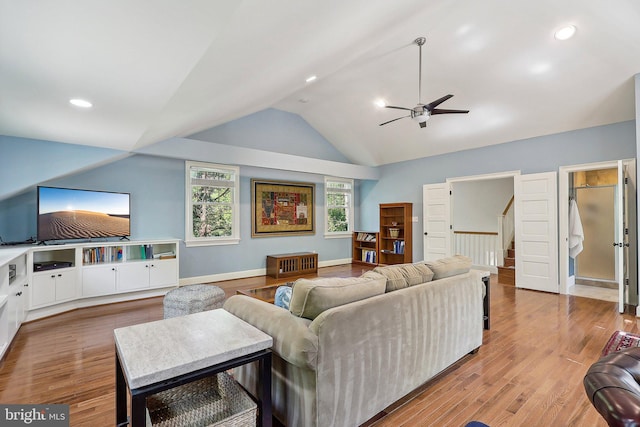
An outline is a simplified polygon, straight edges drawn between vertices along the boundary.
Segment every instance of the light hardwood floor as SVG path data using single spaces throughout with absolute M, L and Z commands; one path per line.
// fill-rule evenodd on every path
M 483 345 L 478 353 L 467 357 L 408 397 L 389 408 L 367 424 L 377 426 L 462 426 L 473 419 L 493 426 L 607 426 L 585 397 L 581 380 L 590 364 L 597 360 L 602 348 L 613 331 L 624 330 L 637 333 L 640 325 L 635 317 L 617 314 L 614 303 L 592 299 L 522 290 L 497 283 L 497 277 L 491 277 L 491 330 L 485 331 Z M 0 403 L 65 403 L 70 405 L 72 426 L 114 426 L 115 359 L 113 329 L 162 318 L 162 298 L 153 298 L 78 310 L 23 325 L 4 360 L 0 364 Z M 286 281 L 260 277 L 215 283 L 231 296 L 238 289 L 255 287 Z M 320 276 L 357 276 L 367 268 L 346 266 L 320 268 Z

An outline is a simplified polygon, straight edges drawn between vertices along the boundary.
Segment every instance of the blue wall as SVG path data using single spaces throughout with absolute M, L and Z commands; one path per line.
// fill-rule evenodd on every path
M 356 224 L 356 228 L 371 230 L 378 230 L 378 203 L 403 202 L 413 202 L 413 215 L 418 217 L 419 221 L 413 224 L 413 246 L 414 262 L 423 258 L 422 185 L 445 182 L 447 178 L 461 177 L 518 170 L 523 174 L 552 171 L 556 171 L 562 166 L 630 158 L 636 158 L 636 146 L 635 121 L 629 121 L 620 123 L 500 144 L 486 147 L 381 166 L 381 178 L 378 182 L 366 181 L 361 184 L 359 198 L 359 220 Z
M 22 241 L 36 235 L 36 185 L 44 185 L 131 193 L 131 239 L 185 238 L 185 179 L 184 160 L 138 154 L 100 166 L 79 172 L 74 157 L 85 167 L 114 154 L 110 150 L 44 141 L 27 141 L 6 137 L 1 153 L 15 152 L 20 161 L 5 169 L 7 176 L 21 176 L 21 164 L 30 157 L 30 148 L 38 147 L 40 156 L 31 163 L 33 168 L 42 171 L 20 185 L 29 184 L 29 190 L 0 202 L 0 235 L 4 241 Z M 324 239 L 324 175 L 290 172 L 266 168 L 240 166 L 240 244 L 234 245 L 181 248 L 180 267 L 180 278 L 203 276 L 266 268 L 266 254 L 305 251 L 316 251 L 320 261 L 351 258 L 351 241 L 346 238 Z M 258 148 L 269 151 L 301 155 L 327 160 L 345 161 L 334 147 L 297 115 L 270 109 L 206 131 L 215 142 Z M 251 238 L 250 178 L 309 182 L 316 183 L 315 235 L 288 237 Z
M 55 177 L 82 169 L 90 168 L 108 161 L 124 157 L 128 154 L 122 151 L 102 148 L 22 138 L 12 137 L 0 135 L 0 158 L 3 162 L 0 172 L 0 200 L 11 195 L 24 191 L 36 184 Z
M 422 259 L 422 184 L 443 182 L 448 178 L 517 170 L 527 173 L 557 170 L 559 166 L 636 157 L 635 121 L 547 136 L 382 166 L 380 180 L 356 182 L 356 229 L 378 230 L 378 203 L 412 201 L 415 215 L 420 221 L 414 225 L 414 259 Z M 265 255 L 274 253 L 316 250 L 321 261 L 342 259 L 351 257 L 350 239 L 324 239 L 324 199 L 323 176 L 255 167 L 241 167 L 241 242 L 237 245 L 181 248 L 181 278 L 194 277 L 265 268 Z M 133 156 L 81 172 L 32 182 L 31 190 L 0 202 L 0 235 L 5 240 L 23 240 L 36 235 L 35 184 L 125 192 L 132 193 L 132 235 L 133 239 L 184 238 L 184 160 L 141 155 Z M 316 234 L 311 236 L 251 238 L 250 221 L 250 178 L 312 182 L 316 184 Z M 41 141 L 43 150 L 50 150 L 55 159 L 63 159 L 76 151 L 77 146 Z M 23 174 L 23 164 L 30 154 L 23 152 L 19 162 L 12 162 L 4 169 L 8 177 Z M 317 142 L 318 158 L 331 159 L 333 147 L 325 140 L 324 148 Z M 248 138 L 257 131 L 252 125 L 246 125 L 246 135 L 236 128 L 233 140 L 237 142 Z M 90 166 L 97 158 L 108 159 L 102 149 L 95 148 L 97 156 L 89 155 L 87 161 Z M 273 130 L 274 140 L 279 140 L 281 133 L 274 130 L 287 124 L 281 121 Z M 37 164 L 44 170 L 48 167 L 46 154 Z M 304 147 L 304 133 L 301 128 L 295 133 Z M 307 125 L 309 138 L 314 139 L 319 135 Z M 288 117 L 295 123 L 295 116 L 285 113 L 280 119 Z M 266 132 L 265 128 L 259 119 L 255 125 Z M 263 141 L 270 141 L 269 135 L 262 135 Z M 83 147 L 90 154 L 92 147 Z
M 324 210 L 323 177 L 309 174 L 297 174 L 268 169 L 241 167 L 240 198 L 240 244 L 234 245 L 181 248 L 180 265 L 180 276 L 184 278 L 249 270 L 266 267 L 266 254 L 317 250 L 320 261 L 346 258 L 350 257 L 350 239 L 324 239 Z M 185 166 L 182 160 L 137 155 L 84 173 L 47 182 L 47 185 L 114 191 L 123 191 L 131 193 L 131 217 L 132 239 L 179 238 L 184 240 L 185 228 Z M 316 234 L 308 236 L 257 238 L 251 238 L 250 178 L 272 179 L 309 182 L 316 183 Z M 31 215 L 33 224 L 35 230 L 35 215 Z
M 270 151 L 319 159 L 350 163 L 348 159 L 334 147 L 319 133 L 306 122 L 301 116 L 276 109 L 270 108 L 250 115 L 189 136 L 189 138 L 218 143 Z

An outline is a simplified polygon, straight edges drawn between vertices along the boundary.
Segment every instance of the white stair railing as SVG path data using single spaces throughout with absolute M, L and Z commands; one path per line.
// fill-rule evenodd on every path
M 493 273 L 497 273 L 498 262 L 502 254 L 499 238 L 499 233 L 495 232 L 454 231 L 454 253 L 467 256 L 472 259 L 473 266 L 489 270 Z
M 506 255 L 507 257 L 507 252 L 515 236 L 514 206 L 514 197 L 512 197 L 499 220 L 499 228 L 501 236 L 500 243 L 501 241 L 503 260 Z M 504 265 L 502 263 L 498 265 Z

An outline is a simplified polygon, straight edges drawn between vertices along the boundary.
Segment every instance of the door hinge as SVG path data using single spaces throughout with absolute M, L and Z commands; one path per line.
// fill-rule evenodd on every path
M 624 184 L 628 184 L 628 177 L 625 177 L 624 180 Z
M 627 228 L 625 228 L 625 230 L 624 234 L 627 235 L 629 234 L 629 229 Z
M 629 280 L 627 277 L 625 280 L 625 286 L 627 286 L 628 288 L 629 284 Z
M 452 195 L 452 190 L 451 191 L 450 189 L 449 194 Z
M 452 224 L 450 224 L 450 230 L 452 230 Z

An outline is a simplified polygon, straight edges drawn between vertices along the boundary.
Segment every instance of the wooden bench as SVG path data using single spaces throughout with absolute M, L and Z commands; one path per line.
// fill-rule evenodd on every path
M 317 273 L 318 263 L 318 258 L 317 253 L 309 252 L 300 252 L 298 253 L 294 253 L 271 255 L 267 255 L 267 275 L 276 278 L 293 276 L 305 274 Z

